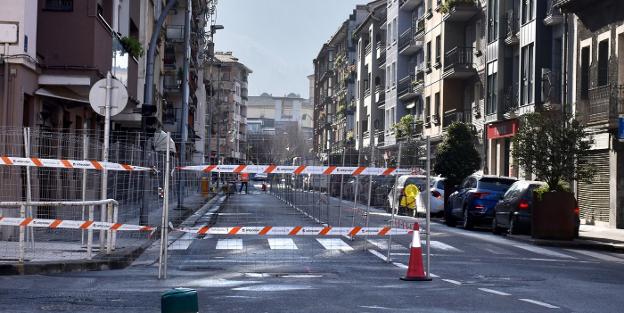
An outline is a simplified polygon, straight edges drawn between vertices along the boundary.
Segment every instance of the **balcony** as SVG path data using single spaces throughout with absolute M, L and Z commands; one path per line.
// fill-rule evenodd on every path
M 443 78 L 448 79 L 464 79 L 472 77 L 477 74 L 474 62 L 474 58 L 475 48 L 471 47 L 455 47 L 445 53 L 444 64 L 444 71 Z
M 377 62 L 379 66 L 379 68 L 383 68 L 385 67 L 386 59 L 386 52 L 385 45 L 383 44 L 381 45 L 380 46 L 378 42 L 377 55 Z
M 175 43 L 183 43 L 184 41 L 184 25 L 168 25 L 166 28 L 166 38 L 168 42 Z
M 417 41 L 424 41 L 425 29 L 425 19 L 426 18 L 422 17 L 415 21 L 415 22 L 412 27 L 415 31 L 414 32 L 414 39 Z
M 516 12 L 511 10 L 506 13 L 505 20 L 505 26 L 506 24 L 505 33 L 505 43 L 510 46 L 519 44 L 519 39 L 518 35 L 519 29 L 519 21 L 518 16 Z
M 168 74 L 163 77 L 163 86 L 166 92 L 171 93 L 179 93 L 182 81 L 174 74 Z
M 380 85 L 376 87 L 375 92 L 375 101 L 378 105 L 382 105 L 385 104 L 385 94 L 384 87 Z
M 423 41 L 416 40 L 415 36 L 415 29 L 410 27 L 404 32 L 400 35 L 399 40 L 399 50 L 401 55 L 411 55 L 415 53 L 423 47 Z
M 423 2 L 423 0 L 401 0 L 400 5 L 400 10 L 405 11 L 411 11 L 416 8 L 419 4 Z
M 556 6 L 556 1 L 554 0 L 547 0 L 547 5 L 546 3 L 547 11 L 546 15 L 543 21 L 544 25 L 549 26 L 554 26 L 563 23 L 563 16 L 560 8 Z
M 398 85 L 397 94 L 399 99 L 404 101 L 409 100 L 416 98 L 418 94 L 414 91 L 414 87 L 413 84 L 415 77 L 416 76 L 412 74 L 405 77 L 400 80 Z
M 516 109 L 518 109 L 519 105 L 519 83 L 514 83 L 505 89 L 503 103 L 503 113 L 507 115 L 508 118 L 515 114 Z
M 453 123 L 456 122 L 463 122 L 464 120 L 464 116 L 463 112 L 460 112 L 454 109 L 453 110 L 447 111 L 444 113 L 443 120 L 443 128 L 445 129 Z
M 365 47 L 365 56 L 369 55 L 370 53 L 371 55 L 372 49 L 372 42 L 369 42 Z
M 588 93 L 588 100 L 582 100 L 577 103 L 577 118 L 584 123 L 590 125 L 602 125 L 606 124 L 610 128 L 617 128 L 618 124 L 617 121 L 620 114 L 624 114 L 624 85 L 607 85 L 590 89 Z
M 452 2 L 449 1 L 443 4 L 440 9 L 440 12 L 444 14 L 443 18 L 445 22 L 465 22 L 469 20 L 479 12 L 477 0 L 456 0 Z
M 544 107 L 549 109 L 556 110 L 560 110 L 562 102 L 561 74 L 550 70 L 542 71 L 542 98 L 544 102 Z
M 364 95 L 364 97 L 369 97 L 371 94 L 371 90 L 369 86 L 366 90 L 365 88 Z

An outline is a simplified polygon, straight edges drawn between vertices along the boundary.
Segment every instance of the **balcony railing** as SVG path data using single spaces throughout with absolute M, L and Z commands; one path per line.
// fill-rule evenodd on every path
M 582 121 L 589 124 L 607 124 L 611 127 L 617 127 L 617 120 L 619 115 L 624 113 L 624 85 L 607 85 L 590 89 L 588 93 L 589 97 L 588 101 L 581 101 L 577 106 L 577 117 Z
M 476 73 L 474 59 L 475 47 L 455 47 L 445 53 L 444 64 L 444 77 L 453 78 L 465 78 L 470 77 Z
M 372 42 L 369 42 L 365 47 L 365 55 L 369 55 L 371 53 L 372 49 Z
M 408 55 L 414 53 L 422 47 L 423 43 L 422 39 L 423 31 L 419 33 L 417 28 L 413 25 L 402 33 L 399 38 L 399 51 L 404 54 Z M 422 26 L 424 31 L 424 20 L 422 20 Z
M 440 6 L 440 12 L 444 14 L 445 21 L 454 22 L 464 22 L 468 20 L 474 16 L 479 10 L 477 4 L 477 0 L 456 0 L 454 1 L 447 1 Z
M 453 123 L 456 122 L 463 122 L 464 120 L 464 116 L 463 112 L 459 112 L 456 110 L 451 110 L 446 112 L 445 111 L 443 118 L 443 128 L 445 129 Z
M 400 97 L 406 96 L 410 94 L 413 94 L 412 81 L 413 81 L 415 77 L 416 76 L 412 74 L 405 77 L 399 80 L 399 82 L 397 90 L 397 95 Z
M 171 42 L 180 43 L 184 42 L 184 25 L 168 25 L 166 28 L 166 35 L 167 41 Z
M 547 26 L 557 25 L 562 23 L 563 21 L 563 16 L 559 7 L 556 6 L 557 2 L 554 0 L 547 0 L 547 4 L 546 6 L 547 10 L 546 15 L 543 22 Z
M 509 45 L 515 45 L 519 43 L 519 39 L 517 35 L 519 31 L 519 21 L 517 13 L 513 10 L 509 10 L 506 14 L 505 19 L 505 26 L 506 24 L 505 33 L 505 42 Z
M 503 113 L 510 113 L 515 111 L 519 106 L 519 84 L 517 83 L 513 83 L 512 85 L 508 86 L 505 90 L 503 102 Z

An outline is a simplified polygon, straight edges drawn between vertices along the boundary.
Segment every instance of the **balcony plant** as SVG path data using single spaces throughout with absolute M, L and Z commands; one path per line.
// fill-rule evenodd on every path
M 477 4 L 476 0 L 444 0 L 444 3 L 439 7 L 439 11 L 443 14 L 447 14 L 457 5 L 461 4 L 468 5 L 472 5 L 476 6 Z
M 144 54 L 144 49 L 140 42 L 135 38 L 130 36 L 126 36 L 120 39 L 120 41 L 124 49 L 132 56 L 136 58 L 142 57 Z
M 544 112 L 525 115 L 523 124 L 513 141 L 514 156 L 520 166 L 538 180 L 546 182 L 549 186 L 536 193 L 532 219 L 532 235 L 537 238 L 566 239 L 572 239 L 577 231 L 572 227 L 576 223 L 569 219 L 575 218 L 572 214 L 577 208 L 574 195 L 570 192 L 568 182 L 579 181 L 591 182 L 595 173 L 595 168 L 587 161 L 593 141 L 583 126 L 569 115 L 556 112 Z

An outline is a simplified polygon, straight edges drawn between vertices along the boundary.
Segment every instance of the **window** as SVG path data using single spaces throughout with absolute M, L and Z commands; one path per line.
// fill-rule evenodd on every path
M 588 99 L 589 81 L 589 75 L 590 53 L 590 47 L 583 47 L 581 50 L 580 81 L 581 79 L 580 86 L 580 98 L 586 100 Z
M 522 77 L 521 100 L 521 104 L 526 105 L 534 102 L 534 76 L 533 47 L 533 43 L 522 48 L 521 57 L 522 57 L 521 66 L 522 66 L 521 73 Z
M 392 41 L 392 33 L 393 35 L 392 27 L 392 23 L 388 23 L 387 26 L 387 41 L 386 45 L 389 46 L 391 45 Z
M 609 45 L 608 40 L 603 40 L 599 42 L 598 47 L 598 86 L 604 86 L 608 84 L 608 67 Z
M 440 115 L 441 107 L 440 98 L 440 94 L 441 93 L 437 92 L 434 97 L 434 103 L 435 107 L 434 108 L 435 112 L 434 113 L 434 117 L 439 119 Z
M 487 82 L 487 97 L 486 110 L 486 114 L 492 114 L 497 112 L 497 71 L 492 73 L 488 73 Z
M 522 24 L 528 23 L 529 22 L 533 20 L 534 16 L 534 0 L 522 0 Z
M 430 122 L 430 109 L 431 101 L 430 96 L 427 96 L 425 99 L 425 109 L 424 107 L 425 114 L 424 112 L 425 118 L 425 122 L 428 123 Z
M 391 71 L 391 67 L 389 64 L 386 68 L 386 88 L 389 89 L 390 89 L 391 85 L 391 77 L 390 79 Z
M 392 85 L 393 87 L 396 86 L 396 62 L 393 62 L 392 65 L 392 73 L 391 71 L 392 78 L 391 76 L 392 81 Z
M 73 11 L 73 0 L 46 0 L 45 5 L 45 10 L 52 11 L 65 12 L 69 12 Z
M 392 34 L 393 38 L 393 42 L 396 42 L 398 37 L 398 25 L 397 20 L 395 17 L 393 20 L 393 32 Z
M 431 67 L 431 51 L 432 53 L 431 46 L 431 42 L 427 42 L 426 59 L 426 67 L 429 68 Z
M 491 42 L 497 40 L 498 36 L 498 26 L 499 22 L 498 19 L 498 1 L 500 0 L 490 0 L 488 6 L 488 16 L 490 17 L 488 27 L 488 41 Z
M 436 64 L 440 64 L 441 62 L 441 39 L 440 35 L 438 35 L 435 40 L 436 40 L 436 45 L 435 49 L 436 53 Z

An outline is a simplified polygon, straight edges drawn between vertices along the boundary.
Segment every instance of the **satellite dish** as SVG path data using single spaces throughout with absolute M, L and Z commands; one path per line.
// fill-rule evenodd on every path
M 126 107 L 128 99 L 128 94 L 126 88 L 119 80 L 112 78 L 111 81 L 112 88 L 110 94 L 111 94 L 110 103 L 110 116 L 114 116 L 122 112 Z M 106 114 L 105 108 L 106 94 L 106 83 L 107 79 L 101 79 L 93 85 L 89 93 L 89 101 L 91 106 L 96 113 L 102 116 Z
M 170 142 L 169 149 L 171 152 L 176 153 L 176 150 L 175 143 L 164 131 L 160 130 L 161 131 L 157 131 L 154 135 L 153 142 L 155 152 L 156 151 L 166 151 L 167 149 L 167 139 Z

